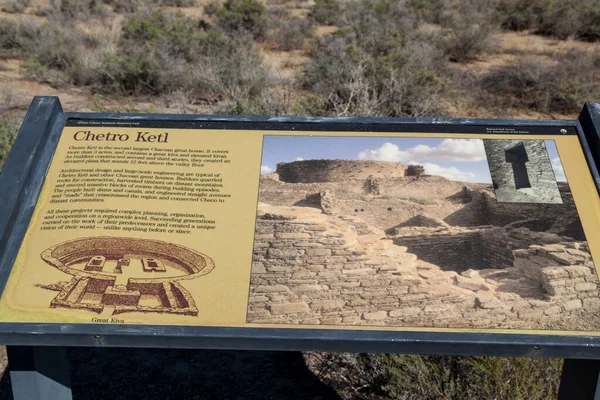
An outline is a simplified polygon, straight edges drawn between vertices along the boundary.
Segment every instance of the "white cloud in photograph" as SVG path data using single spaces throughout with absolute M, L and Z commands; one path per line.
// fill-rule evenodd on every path
M 462 171 L 455 167 L 443 167 L 439 165 L 432 163 L 421 163 L 425 170 L 425 174 L 432 175 L 441 176 L 447 179 L 456 181 L 467 182 L 477 182 L 477 177 L 474 173 Z
M 470 161 L 481 161 L 486 160 L 485 150 L 481 139 L 445 139 L 439 145 L 434 147 L 421 144 L 415 146 L 407 149 L 402 149 L 394 143 L 387 142 L 377 149 L 367 149 L 360 152 L 358 156 L 359 159 L 384 161 L 405 162 L 412 160 L 422 160 L 443 162 Z
M 564 170 L 561 163 L 560 158 L 556 157 L 551 160 L 552 167 L 557 181 L 566 182 L 566 178 Z
M 274 172 L 274 170 L 268 166 L 264 165 L 261 166 L 261 172 L 260 170 L 261 175 L 268 174 Z
M 297 161 L 302 161 L 305 159 L 301 157 L 298 157 L 294 160 Z

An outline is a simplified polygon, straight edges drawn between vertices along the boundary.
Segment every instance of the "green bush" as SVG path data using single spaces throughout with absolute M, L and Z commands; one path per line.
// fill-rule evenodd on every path
M 62 22 L 71 22 L 79 20 L 86 20 L 92 18 L 97 18 L 105 16 L 103 4 L 101 0 L 50 0 L 48 7 L 44 11 L 45 15 L 50 19 Z
M 545 5 L 538 17 L 537 28 L 538 33 L 552 36 L 562 39 L 566 39 L 570 37 L 574 37 L 578 39 L 590 41 L 596 41 L 600 40 L 600 8 L 596 0 L 546 0 Z
M 481 81 L 481 86 L 485 91 L 483 95 L 487 97 L 500 95 L 501 99 L 513 106 L 532 109 L 544 112 L 553 112 L 570 113 L 578 111 L 583 103 L 587 101 L 596 101 L 600 96 L 600 60 L 597 55 L 573 51 L 566 54 L 559 56 L 554 64 L 547 63 L 543 64 L 537 59 L 521 58 L 514 62 L 491 70 Z
M 320 96 L 310 96 L 310 97 L 298 100 L 293 105 L 294 115 L 307 116 L 325 116 L 329 115 L 329 111 L 327 107 L 327 101 Z
M 163 6 L 180 7 L 192 7 L 196 5 L 196 0 L 155 0 L 158 4 Z
M 19 43 L 18 26 L 15 21 L 4 18 L 0 19 L 0 45 L 3 49 L 8 50 L 12 50 L 19 49 L 20 45 Z
M 182 90 L 196 96 L 213 96 L 235 100 L 253 97 L 260 94 L 270 86 L 269 74 L 253 44 L 242 38 L 229 37 L 220 31 L 206 26 L 180 14 L 172 15 L 157 11 L 147 15 L 132 16 L 123 23 L 119 52 L 108 59 L 106 63 L 107 77 L 105 87 L 119 89 L 128 94 L 163 94 Z
M 524 400 L 546 400 L 557 396 L 562 364 L 562 360 L 545 359 L 489 357 L 422 356 L 416 355 L 364 354 L 340 353 L 306 353 L 305 358 L 308 365 L 318 378 L 336 391 L 338 396 L 344 399 L 463 400 L 497 399 Z
M 450 34 L 443 42 L 444 49 L 450 61 L 459 62 L 466 62 L 471 61 L 481 54 L 495 51 L 498 47 L 498 43 L 492 36 L 494 32 L 494 28 L 489 25 L 477 25 L 461 23 L 455 25 Z
M 589 41 L 600 41 L 600 9 L 596 0 L 501 0 L 497 6 L 497 13 L 502 22 L 503 27 L 514 30 L 533 29 L 539 34 L 552 36 L 561 39 L 574 38 Z
M 293 18 L 277 19 L 276 26 L 273 33 L 273 38 L 277 44 L 279 49 L 285 51 L 295 50 L 304 48 L 310 39 L 314 37 L 314 28 L 310 20 L 304 18 L 292 17 Z
M 383 390 L 392 398 L 428 400 L 445 399 L 488 399 L 543 400 L 557 396 L 562 360 L 488 357 L 401 356 L 397 355 L 378 355 L 385 382 Z
M 427 39 L 414 30 L 417 23 L 405 8 L 392 0 L 364 1 L 353 4 L 346 17 L 353 28 L 342 29 L 319 40 L 312 54 L 312 58 L 305 68 L 303 87 L 327 100 L 329 114 L 340 115 L 382 116 L 390 117 L 434 115 L 440 112 L 438 98 L 445 85 L 436 67 L 443 62 L 444 55 Z
M 317 23 L 323 25 L 341 25 L 343 20 L 343 10 L 341 4 L 339 0 L 315 0 L 315 4 L 311 10 L 309 14 L 309 18 L 313 20 Z
M 104 0 L 104 3 L 111 5 L 116 13 L 130 13 L 137 12 L 139 8 L 144 2 L 144 0 Z
M 528 29 L 532 29 L 536 27 L 538 16 L 543 9 L 539 7 L 541 2 L 533 0 L 500 0 L 496 9 L 501 22 L 502 27 L 506 29 L 518 31 Z
M 251 34 L 254 39 L 261 40 L 265 38 L 268 20 L 266 10 L 263 4 L 256 0 L 226 0 L 223 5 L 215 14 L 217 23 L 224 31 L 232 34 L 247 33 Z

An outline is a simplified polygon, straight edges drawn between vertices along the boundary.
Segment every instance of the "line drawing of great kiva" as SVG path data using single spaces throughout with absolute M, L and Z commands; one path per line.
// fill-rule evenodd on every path
M 178 281 L 194 279 L 209 273 L 216 267 L 211 258 L 194 250 L 178 245 L 156 240 L 136 238 L 102 236 L 83 238 L 62 242 L 43 251 L 40 256 L 47 264 L 63 272 L 72 276 L 72 280 L 49 284 L 38 284 L 37 286 L 48 290 L 59 291 L 50 304 L 50 308 L 64 308 L 86 310 L 98 313 L 120 314 L 129 312 L 162 313 L 197 316 L 198 310 L 191 294 Z

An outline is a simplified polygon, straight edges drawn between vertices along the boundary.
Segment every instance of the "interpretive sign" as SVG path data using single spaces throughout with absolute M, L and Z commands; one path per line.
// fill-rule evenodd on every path
M 70 398 L 65 352 L 55 345 L 311 350 L 543 356 L 567 358 L 560 398 L 591 398 L 596 391 L 600 356 L 600 174 L 600 106 L 587 103 L 578 121 L 548 121 L 254 117 L 64 113 L 57 98 L 39 97 L 33 102 L 0 177 L 0 344 L 8 344 L 15 398 Z
M 213 126 L 181 121 L 67 118 L 0 301 L 1 321 L 27 322 L 238 327 L 263 327 L 401 331 L 416 330 L 541 333 L 600 334 L 600 287 L 595 259 L 600 256 L 600 199 L 576 130 L 571 127 L 472 127 L 467 131 L 438 124 L 424 132 L 416 126 L 373 125 L 370 133 L 348 125 L 321 130 L 281 127 Z

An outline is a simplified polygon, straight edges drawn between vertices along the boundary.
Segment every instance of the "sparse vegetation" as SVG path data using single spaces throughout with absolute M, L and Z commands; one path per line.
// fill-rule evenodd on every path
M 489 25 L 478 25 L 472 24 L 460 23 L 455 25 L 450 34 L 443 42 L 444 49 L 450 60 L 456 62 L 470 62 L 482 53 L 488 53 L 496 50 L 498 46 L 497 41 L 493 38 L 494 28 Z
M 237 34 L 250 34 L 254 39 L 261 40 L 265 38 L 267 27 L 267 13 L 264 5 L 257 0 L 226 0 L 223 4 L 221 8 L 216 11 L 215 15 L 218 26 L 226 32 Z
M 277 19 L 274 25 L 273 38 L 280 50 L 286 51 L 302 49 L 307 45 L 309 40 L 314 36 L 314 28 L 310 20 L 304 18 L 294 17 L 289 18 Z
M 492 69 L 480 82 L 485 91 L 483 95 L 499 97 L 499 101 L 515 106 L 548 112 L 577 112 L 585 101 L 594 101 L 600 98 L 600 85 L 597 80 L 600 75 L 598 56 L 594 55 L 571 52 L 558 58 L 555 64 L 541 64 L 538 59 L 530 58 L 519 59 L 512 63 Z
M 324 25 L 341 25 L 343 20 L 342 15 L 342 8 L 341 4 L 339 0 L 315 0 L 315 4 L 310 13 L 309 17 L 317 23 Z
M 440 112 L 438 98 L 444 88 L 444 81 L 436 69 L 436 64 L 444 56 L 435 46 L 422 36 L 414 32 L 415 22 L 401 5 L 388 0 L 381 0 L 377 2 L 361 1 L 346 16 L 352 26 L 320 39 L 305 70 L 304 87 L 327 99 L 328 112 L 335 115 L 385 116 L 389 117 L 433 115 Z
M 595 0 L 536 0 L 532 1 L 522 0 L 501 0 L 498 5 L 497 10 L 505 28 L 517 30 L 532 29 L 540 34 L 553 36 L 560 39 L 574 38 L 589 41 L 600 41 L 600 8 Z
M 330 353 L 307 353 L 305 359 L 319 378 L 334 388 L 343 399 L 390 399 L 423 400 L 454 399 L 469 400 L 490 399 L 545 400 L 557 396 L 562 360 L 518 358 L 429 356 L 409 355 Z

